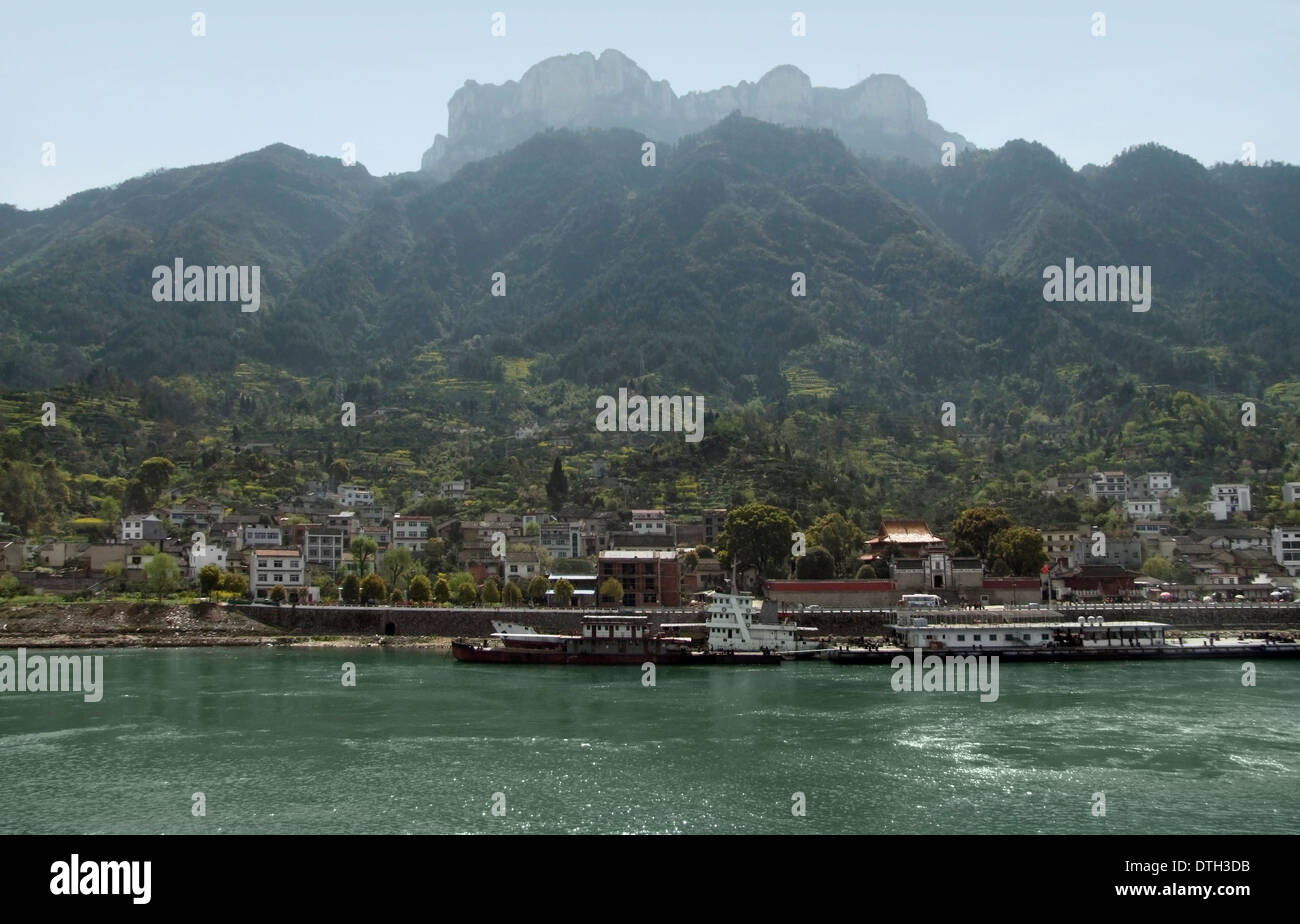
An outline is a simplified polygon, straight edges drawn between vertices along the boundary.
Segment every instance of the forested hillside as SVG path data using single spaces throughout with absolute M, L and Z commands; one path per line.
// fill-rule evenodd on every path
M 1280 479 L 1297 480 L 1300 316 L 1300 170 L 1286 165 L 1205 167 L 1156 145 L 1127 150 L 1106 167 L 1074 172 L 1041 145 L 1016 142 L 935 168 L 857 158 L 830 133 L 788 129 L 736 116 L 658 152 L 655 167 L 642 166 L 642 137 L 628 131 L 545 132 L 501 156 L 469 165 L 444 184 L 415 174 L 384 178 L 279 145 L 215 165 L 154 173 L 32 213 L 0 207 L 0 359 L 6 468 L 0 499 L 32 526 L 57 531 L 73 517 L 111 514 L 144 458 L 162 454 L 178 463 L 177 485 L 241 505 L 271 504 L 344 459 L 394 507 L 443 479 L 470 477 L 478 507 L 545 506 L 544 482 L 557 455 L 571 471 L 572 502 L 614 509 L 665 504 L 683 511 L 759 499 L 811 516 L 838 509 L 867 526 L 884 514 L 925 515 L 941 526 L 971 501 L 996 501 L 1034 518 L 1073 518 L 1079 510 L 1038 495 L 1044 474 L 1115 467 L 1172 471 L 1195 499 L 1212 479 L 1256 482 L 1266 509 Z M 701 394 L 708 414 L 702 443 L 674 434 L 596 433 L 595 399 L 623 387 L 645 394 Z M 1043 267 L 1072 258 L 1083 264 L 1150 264 L 1155 297 L 1144 314 L 1123 303 L 1044 302 Z M 235 303 L 154 302 L 151 270 L 179 258 L 196 265 L 260 265 L 261 308 L 244 314 Z M 341 402 L 356 402 L 357 427 L 340 426 Z M 1241 425 L 1241 402 L 1257 404 L 1257 427 Z M 57 427 L 40 425 L 44 402 L 57 405 Z M 609 479 L 589 474 L 595 457 L 611 462 Z M 806 274 L 806 295 L 792 295 L 793 273 Z M 941 404 L 953 402 L 955 426 L 942 426 Z M 494 273 L 504 274 L 505 295 L 492 295 Z

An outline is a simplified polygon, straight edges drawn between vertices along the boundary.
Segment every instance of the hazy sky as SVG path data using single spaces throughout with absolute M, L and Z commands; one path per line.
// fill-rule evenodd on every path
M 1255 142 L 1258 159 L 1300 162 L 1300 0 L 1125 0 L 882 0 L 747 2 L 599 0 L 595 2 L 334 2 L 97 0 L 53 3 L 0 2 L 0 201 L 28 208 L 46 207 L 77 191 L 120 181 L 152 169 L 218 161 L 280 141 L 316 154 L 340 155 L 343 142 L 355 143 L 358 160 L 376 175 L 418 169 L 421 155 L 446 127 L 446 102 L 465 79 L 496 83 L 519 78 L 532 63 L 557 54 L 618 48 L 679 94 L 757 79 L 776 64 L 795 64 L 818 86 L 846 87 L 874 73 L 899 73 L 925 97 L 931 118 L 986 148 L 1020 137 L 1041 141 L 1074 165 L 1105 163 L 1130 144 L 1157 141 L 1209 163 L 1240 158 L 1243 141 Z M 791 36 L 791 12 L 807 15 L 807 37 Z M 494 11 L 506 13 L 506 37 L 489 35 Z M 1092 37 L 1093 12 L 1106 13 L 1106 37 Z M 206 14 L 206 36 L 192 36 L 192 11 Z M 55 166 L 41 165 L 45 142 L 54 142 Z

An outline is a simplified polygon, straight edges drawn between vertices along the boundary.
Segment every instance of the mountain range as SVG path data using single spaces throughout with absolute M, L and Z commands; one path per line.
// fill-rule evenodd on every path
M 0 206 L 0 380 L 11 416 L 59 386 L 119 397 L 137 418 L 136 435 L 110 425 L 64 453 L 110 467 L 220 433 L 298 444 L 322 457 L 371 450 L 415 458 L 414 469 L 458 477 L 475 464 L 510 497 L 509 477 L 486 459 L 490 441 L 539 429 L 579 452 L 603 452 L 592 427 L 595 397 L 628 387 L 645 394 L 704 394 L 710 412 L 706 440 L 692 448 L 631 438 L 626 471 L 722 472 L 755 485 L 778 478 L 783 496 L 847 497 L 845 509 L 874 510 L 905 497 L 913 509 L 971 495 L 986 474 L 1018 479 L 1067 465 L 1144 464 L 1183 472 L 1280 471 L 1297 466 L 1295 349 L 1300 340 L 1300 168 L 1286 164 L 1205 166 L 1153 143 L 1120 152 L 1109 165 L 1075 171 L 1041 144 L 1016 140 L 990 151 L 961 146 L 953 166 L 858 150 L 830 126 L 790 127 L 733 112 L 673 142 L 670 128 L 547 128 L 439 179 L 465 152 L 511 142 L 493 129 L 548 71 L 512 87 L 464 90 L 445 150 L 419 172 L 384 178 L 279 144 L 220 163 L 155 172 L 33 212 Z M 1042 270 L 1066 262 L 1151 266 L 1154 296 L 1147 313 L 1123 303 L 1045 302 Z M 152 270 L 181 258 L 188 265 L 256 264 L 261 270 L 261 305 L 154 302 Z M 649 97 L 705 122 L 727 105 L 673 97 L 665 85 Z M 769 105 L 778 86 L 802 85 L 787 69 L 733 93 Z M 562 67 L 623 74 L 631 63 L 612 52 L 566 60 Z M 337 439 L 339 399 L 357 400 L 366 436 Z M 1241 399 L 1258 402 L 1263 427 L 1247 432 L 1232 426 Z M 427 444 L 432 434 L 461 434 L 463 455 L 452 461 Z M 46 451 L 19 427 L 4 450 L 12 458 Z M 940 427 L 940 404 L 956 404 L 959 426 Z M 643 141 L 659 144 L 655 166 L 642 164 Z M 911 120 L 930 146 L 942 130 Z M 725 503 L 736 483 L 714 485 L 713 501 Z M 548 449 L 534 451 L 544 481 Z

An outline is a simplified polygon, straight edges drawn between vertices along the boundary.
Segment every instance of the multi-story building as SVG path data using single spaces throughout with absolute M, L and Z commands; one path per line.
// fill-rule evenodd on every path
M 122 541 L 127 542 L 139 541 L 151 543 L 156 545 L 162 542 L 165 536 L 165 526 L 159 518 L 151 514 L 145 515 L 137 514 L 122 518 L 120 522 L 121 527 L 120 534 Z
M 578 558 L 582 556 L 581 530 L 577 524 L 563 523 L 549 523 L 541 526 L 539 532 L 539 543 L 553 558 L 560 559 Z
M 1275 561 L 1293 577 L 1300 576 L 1300 527 L 1292 526 L 1276 527 L 1272 532 L 1272 549 Z
M 180 526 L 190 522 L 197 528 L 206 530 L 222 522 L 224 516 L 225 508 L 220 504 L 206 502 L 196 498 L 189 498 L 183 502 L 172 506 L 167 513 L 173 524 Z
M 214 565 L 224 571 L 227 567 L 227 550 L 219 546 L 205 543 L 201 551 L 197 555 L 192 547 L 187 547 L 186 551 L 187 567 L 187 577 L 195 579 L 201 569 L 207 565 Z
M 346 508 L 354 508 L 360 506 L 374 506 L 374 491 L 359 484 L 340 484 L 337 491 L 341 504 Z
M 727 509 L 723 508 L 704 509 L 703 514 L 704 536 L 703 543 L 711 547 L 716 545 L 718 537 L 724 529 L 727 515 Z
M 1290 482 L 1282 485 L 1282 499 L 1285 504 L 1293 504 L 1300 503 L 1300 482 Z
M 509 551 L 503 564 L 503 578 L 507 581 L 514 581 L 525 587 L 532 578 L 544 573 L 540 560 L 535 552 L 521 551 Z
M 1072 560 L 1076 563 L 1075 567 L 1090 567 L 1106 565 L 1135 570 L 1140 569 L 1142 564 L 1142 555 L 1141 538 L 1134 533 L 1104 533 L 1104 544 L 1101 555 L 1094 554 L 1097 543 L 1090 532 L 1076 539 Z
M 1213 484 L 1210 489 L 1211 500 L 1205 503 L 1205 508 L 1214 515 L 1216 520 L 1227 520 L 1237 513 L 1249 513 L 1251 509 L 1251 489 L 1249 485 L 1243 484 Z
M 348 530 L 340 527 L 324 527 L 310 524 L 303 534 L 302 551 L 307 565 L 320 567 L 332 574 L 337 573 L 341 568 L 344 552 L 348 549 L 350 542 Z
M 250 524 L 244 526 L 241 536 L 241 547 L 266 548 L 273 548 L 281 546 L 283 542 L 283 534 L 280 526 L 267 526 Z
M 437 496 L 441 499 L 450 499 L 456 501 L 463 501 L 470 489 L 470 482 L 464 479 L 452 480 L 454 481 L 443 482 L 439 485 Z
M 1129 491 L 1129 478 L 1124 472 L 1120 471 L 1095 472 L 1089 485 L 1089 494 L 1093 499 L 1113 503 L 1123 502 L 1127 498 Z
M 250 593 L 254 599 L 266 599 L 271 589 L 276 586 L 283 586 L 292 601 L 294 593 L 302 597 L 305 586 L 305 571 L 303 555 L 298 549 L 254 549 L 252 555 L 249 572 Z
M 431 516 L 411 516 L 395 515 L 392 520 L 391 527 L 391 547 L 396 548 L 403 548 L 414 554 L 422 552 L 430 536 L 433 524 Z
M 326 526 L 344 529 L 350 538 L 360 535 L 362 528 L 361 519 L 355 511 L 349 510 L 330 514 L 326 517 Z
M 1162 502 L 1159 497 L 1148 497 L 1137 499 L 1130 497 L 1124 501 L 1126 518 L 1130 520 L 1154 518 L 1163 515 L 1164 511 Z
M 1157 538 L 1167 533 L 1171 527 L 1171 523 L 1167 520 L 1157 520 L 1139 519 L 1134 524 L 1134 532 L 1141 538 Z
M 1180 494 L 1180 489 L 1174 486 L 1172 474 L 1165 472 L 1149 472 L 1137 477 L 1133 486 L 1131 496 L 1142 498 L 1165 498 Z
M 631 524 L 632 532 L 640 534 L 663 535 L 667 534 L 667 524 L 665 510 L 633 510 Z
M 1063 566 L 1070 569 L 1078 567 L 1081 562 L 1076 559 L 1076 544 L 1079 539 L 1090 535 L 1091 529 L 1085 524 L 1080 525 L 1050 527 L 1039 531 L 1043 538 L 1045 550 L 1050 564 Z
M 600 552 L 598 558 L 598 587 L 611 577 L 616 578 L 622 585 L 624 593 L 622 605 L 631 607 L 652 606 L 680 606 L 680 568 L 676 551 L 635 549 L 631 550 L 609 550 Z

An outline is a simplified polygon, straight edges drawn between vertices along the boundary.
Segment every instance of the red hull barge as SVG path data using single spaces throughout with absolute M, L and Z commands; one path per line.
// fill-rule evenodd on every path
M 456 641 L 452 645 L 452 655 L 457 660 L 467 662 L 521 664 L 609 665 L 640 665 L 646 663 L 678 665 L 753 664 L 780 664 L 782 659 L 775 653 L 751 652 L 717 652 L 686 650 L 661 651 L 650 649 L 639 649 L 607 652 L 591 651 L 571 651 L 533 647 L 495 646 Z
M 781 664 L 780 654 L 768 651 L 746 652 L 701 650 L 694 647 L 690 639 L 649 634 L 646 616 L 588 616 L 583 618 L 582 635 L 544 635 L 524 626 L 496 623 L 494 635 L 502 644 L 477 643 L 458 639 L 451 646 L 452 656 L 459 661 L 482 663 L 593 665 L 640 665 L 645 664 L 702 665 Z

